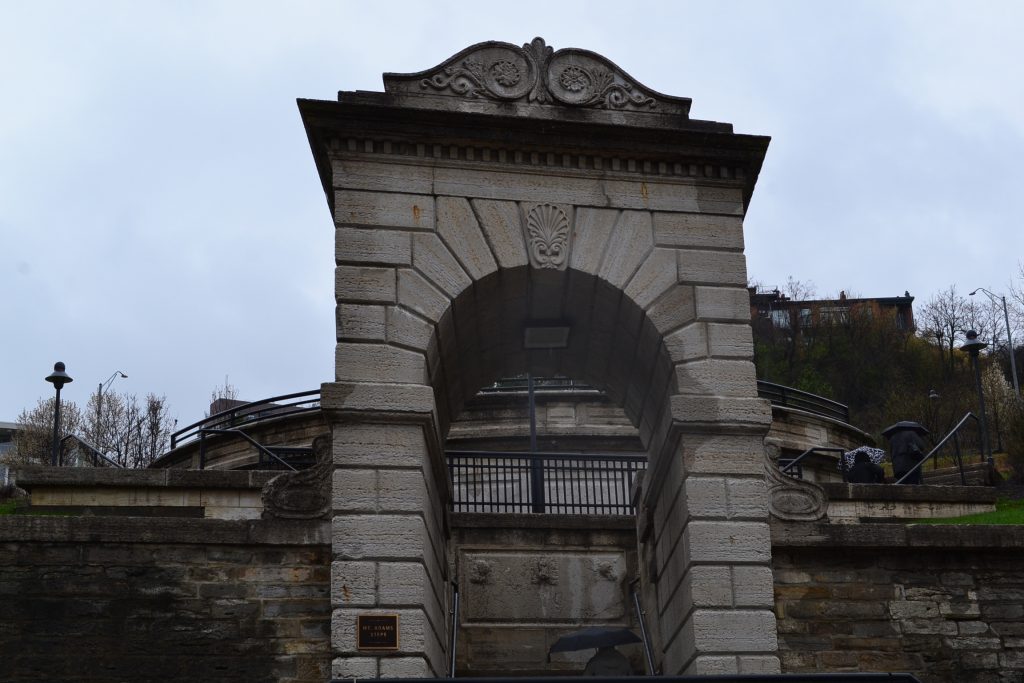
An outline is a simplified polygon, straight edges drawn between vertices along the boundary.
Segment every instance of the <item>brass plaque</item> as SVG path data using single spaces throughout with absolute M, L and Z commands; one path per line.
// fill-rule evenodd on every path
M 358 615 L 356 627 L 357 631 L 357 649 L 364 650 L 397 650 L 399 646 L 399 614 L 374 614 L 372 615 Z

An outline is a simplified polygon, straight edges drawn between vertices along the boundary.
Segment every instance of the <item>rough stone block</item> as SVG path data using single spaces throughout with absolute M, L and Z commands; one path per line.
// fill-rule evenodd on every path
M 336 380 L 340 382 L 352 381 L 365 382 L 412 384 L 427 384 L 426 359 L 422 353 L 383 344 L 361 343 L 338 343 L 336 351 Z
M 727 608 L 733 606 L 733 595 L 732 580 L 729 566 L 698 565 L 691 567 L 684 581 L 689 581 L 694 606 L 708 608 L 712 607 Z
M 400 192 L 428 195 L 433 193 L 433 176 L 432 167 L 398 163 L 392 160 L 387 163 L 349 159 L 341 159 L 336 157 L 331 160 L 333 184 L 336 189 L 359 190 L 379 192 Z
M 337 340 L 384 341 L 386 336 L 385 307 L 376 305 L 339 304 L 336 308 Z
M 718 477 L 691 476 L 686 479 L 684 486 L 686 511 L 692 517 L 726 519 L 729 514 L 729 508 L 726 490 L 726 480 Z
M 340 303 L 391 303 L 395 301 L 397 288 L 395 270 L 388 268 L 348 266 L 338 266 L 336 270 L 335 287 L 336 300 Z
M 451 298 L 454 298 L 471 284 L 471 280 L 445 245 L 435 234 L 423 233 L 416 235 L 413 239 L 413 267 Z
M 618 289 L 622 289 L 639 267 L 644 258 L 654 246 L 649 212 L 623 211 L 609 239 L 599 272 L 599 277 L 608 282 Z
M 626 287 L 625 292 L 640 308 L 645 309 L 663 293 L 677 282 L 675 255 L 673 251 L 668 249 L 654 249 L 643 261 L 641 265 Z
M 430 341 L 434 331 L 434 327 L 423 319 L 402 307 L 391 306 L 386 308 L 386 338 L 389 343 L 405 347 L 426 351 L 430 345 Z
M 739 673 L 739 667 L 736 655 L 699 655 L 691 662 L 686 671 L 686 675 L 697 676 L 719 676 Z
M 331 565 L 331 595 L 333 604 L 342 607 L 355 607 L 372 606 L 377 603 L 377 595 L 376 588 L 377 584 L 376 563 L 372 562 L 344 561 L 334 561 Z
M 336 465 L 351 467 L 377 467 L 386 462 L 389 467 L 423 467 L 427 461 L 427 447 L 422 427 L 418 425 L 403 425 L 360 423 L 343 424 L 335 425 L 333 431 L 333 456 Z
M 503 268 L 511 268 L 528 265 L 528 261 L 522 226 L 522 220 L 518 205 L 512 202 L 504 202 L 485 200 L 473 200 L 472 204 L 484 233 L 498 264 Z
M 341 227 L 336 230 L 336 247 L 335 256 L 337 264 L 409 265 L 412 259 L 412 243 L 408 232 L 391 230 Z
M 336 512 L 356 512 L 373 513 L 378 512 L 378 478 L 376 469 L 349 469 L 336 469 L 333 474 L 332 484 L 333 508 Z
M 740 674 L 777 674 L 781 673 L 781 666 L 779 657 L 771 655 L 758 656 L 742 655 L 738 655 L 739 671 Z
M 380 678 L 399 679 L 435 678 L 441 675 L 434 671 L 425 657 L 389 657 L 380 659 Z
M 770 403 L 766 400 L 755 398 L 749 398 L 685 395 L 675 395 L 670 398 L 673 420 L 683 424 L 691 423 L 702 424 L 762 426 L 766 432 L 771 422 Z
M 434 198 L 428 195 L 415 195 L 381 192 L 372 192 L 341 190 L 335 192 L 335 222 L 339 227 L 351 225 L 356 226 L 404 228 L 419 230 L 434 230 Z
M 745 360 L 700 359 L 679 364 L 675 366 L 676 385 L 680 393 L 733 397 L 747 397 L 752 398 L 757 396 L 756 373 L 753 363 Z
M 728 514 L 731 519 L 745 519 L 763 521 L 768 518 L 767 501 L 767 486 L 763 476 L 758 475 L 750 478 L 728 478 L 726 484 L 726 491 L 728 499 Z
M 771 558 L 770 534 L 766 523 L 748 522 L 697 521 L 691 520 L 684 533 L 688 555 L 687 562 L 725 564 L 738 563 L 769 563 Z
M 427 556 L 427 538 L 422 517 L 415 515 L 364 515 L 348 514 L 334 517 L 332 521 L 332 544 L 335 558 L 341 560 L 424 560 Z
M 417 272 L 401 268 L 398 272 L 397 281 L 397 300 L 401 305 L 414 311 L 433 323 L 437 323 L 450 306 L 450 300 Z
M 748 608 L 758 608 L 771 609 L 774 605 L 774 587 L 772 569 L 766 566 L 753 566 L 737 565 L 732 568 L 732 580 L 733 600 L 735 607 Z
M 434 502 L 428 498 L 423 472 L 419 470 L 399 470 L 379 469 L 378 474 L 378 494 L 377 503 L 379 512 L 403 512 L 426 511 Z
M 677 285 L 670 288 L 649 307 L 646 312 L 651 322 L 662 336 L 666 336 L 693 321 L 695 316 L 695 308 L 694 291 L 692 287 L 683 285 Z
M 749 324 L 707 323 L 708 341 L 708 352 L 712 357 L 752 359 L 753 355 L 753 348 L 752 331 Z
M 664 337 L 664 344 L 669 357 L 673 363 L 678 363 L 706 357 L 708 353 L 708 342 L 707 325 L 703 323 L 692 323 L 679 329 Z
M 750 316 L 750 309 L 749 294 L 745 287 L 725 287 L 695 286 L 696 315 L 699 320 L 725 322 L 741 322 L 749 324 Z
M 778 649 L 775 618 L 772 612 L 765 610 L 721 610 L 697 609 L 692 613 L 693 635 L 694 643 L 698 652 L 714 652 L 718 653 L 739 652 L 746 654 L 758 653 L 773 654 Z
M 362 382 L 338 382 L 322 385 L 321 394 L 321 404 L 324 409 L 329 410 L 358 412 L 365 411 L 373 413 L 380 412 L 430 414 L 435 410 L 434 395 L 431 387 L 421 384 L 377 383 Z
M 381 613 L 399 614 L 399 653 L 406 654 L 423 653 L 427 652 L 427 640 L 434 636 L 422 610 L 418 609 L 381 609 Z M 365 609 L 351 608 L 337 608 L 333 610 L 331 622 L 332 642 L 336 651 L 345 652 L 352 652 L 356 650 L 356 622 L 358 616 L 374 613 Z
M 590 208 L 579 208 L 575 213 L 575 222 L 572 240 L 572 250 L 570 256 L 570 265 L 572 269 L 596 275 L 600 266 L 606 243 L 618 219 L 619 212 L 615 210 Z
M 746 286 L 747 282 L 746 261 L 742 252 L 727 252 L 707 250 L 695 250 L 686 249 L 677 251 L 678 261 L 678 281 L 693 284 L 730 285 Z
M 434 600 L 427 573 L 423 564 L 416 562 L 387 562 L 380 564 L 379 583 L 379 604 L 388 607 L 399 607 L 422 606 L 428 602 Z
M 468 201 L 459 197 L 438 197 L 436 201 L 437 213 L 437 230 L 449 248 L 473 280 L 478 280 L 496 271 L 497 265 Z
M 332 660 L 331 672 L 333 678 L 342 679 L 373 679 L 378 677 L 378 658 L 374 657 L 362 657 L 354 656 L 352 657 L 337 657 Z
M 653 219 L 655 242 L 659 246 L 742 250 L 744 245 L 742 219 L 739 215 L 721 215 L 694 213 L 676 213 L 654 212 Z
M 736 474 L 743 475 L 762 471 L 764 459 L 764 445 L 762 437 L 745 435 L 721 435 L 692 433 L 684 435 L 680 441 L 679 450 L 686 470 L 691 473 L 706 473 L 718 475 Z

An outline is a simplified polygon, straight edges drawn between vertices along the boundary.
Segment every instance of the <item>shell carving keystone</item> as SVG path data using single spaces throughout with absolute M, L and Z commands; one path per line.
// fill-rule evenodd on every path
M 553 204 L 544 203 L 535 206 L 529 210 L 526 218 L 525 235 L 531 264 L 535 267 L 563 270 L 567 267 L 570 238 L 569 220 L 566 211 Z

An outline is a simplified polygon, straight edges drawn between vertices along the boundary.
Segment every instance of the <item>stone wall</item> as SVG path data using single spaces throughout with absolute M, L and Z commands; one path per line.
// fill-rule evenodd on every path
M 5 681 L 73 680 L 87 682 L 135 680 L 188 681 L 323 681 L 329 677 L 330 654 L 329 541 L 326 523 L 140 518 L 42 517 L 0 516 L 0 677 Z
M 773 527 L 773 563 L 779 647 L 784 672 L 910 672 L 926 683 L 982 683 L 1024 680 L 1024 566 L 1021 562 L 1024 534 L 1018 527 L 866 524 L 862 525 L 791 525 Z
M 459 676 L 526 676 L 580 673 L 594 649 L 546 655 L 558 637 L 583 627 L 629 627 L 639 633 L 630 599 L 630 582 L 637 576 L 635 527 L 629 517 L 485 514 L 457 514 L 452 516 L 453 548 L 461 601 L 456 670 Z M 641 646 L 623 647 L 637 673 L 644 672 Z

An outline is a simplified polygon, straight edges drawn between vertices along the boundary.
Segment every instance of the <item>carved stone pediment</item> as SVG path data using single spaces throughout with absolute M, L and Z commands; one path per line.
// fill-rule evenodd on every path
M 332 510 L 331 477 L 333 466 L 331 443 L 329 436 L 322 435 L 315 438 L 312 444 L 316 463 L 310 468 L 293 472 L 286 472 L 272 479 L 263 487 L 262 496 L 264 511 L 262 515 L 263 519 L 328 519 Z
M 778 460 L 780 450 L 777 445 L 769 443 L 765 448 L 764 465 L 768 488 L 768 506 L 771 516 L 784 521 L 817 521 L 826 517 L 828 505 L 827 495 L 822 487 L 814 483 L 786 475 L 780 471 Z
M 387 93 L 428 95 L 532 104 L 558 104 L 572 107 L 665 114 L 688 117 L 691 100 L 662 94 L 643 86 L 612 62 L 601 55 L 582 49 L 568 48 L 555 51 L 539 37 L 521 47 L 508 43 L 492 41 L 477 44 L 463 50 L 436 67 L 421 72 L 408 74 L 384 74 L 385 89 Z

